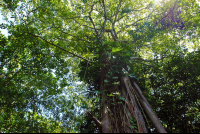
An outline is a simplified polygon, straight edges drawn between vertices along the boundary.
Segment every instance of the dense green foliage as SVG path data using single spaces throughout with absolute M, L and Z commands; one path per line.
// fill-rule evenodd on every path
M 182 53 L 187 56 L 174 56 L 169 62 L 168 60 L 167 64 L 161 68 L 154 71 L 151 77 L 150 75 L 152 89 L 154 89 L 152 96 L 152 101 L 156 101 L 157 114 L 161 118 L 163 118 L 163 120 L 166 124 L 169 132 L 188 132 L 186 133 L 195 132 L 199 132 L 200 130 L 198 126 L 200 125 L 199 118 L 199 111 L 200 105 L 199 98 L 200 92 L 199 88 L 200 84 L 200 66 L 198 62 L 200 54 L 198 50 L 198 52 L 193 52 L 186 54 Z M 177 52 L 180 54 L 181 55 L 181 52 Z
M 168 132 L 199 132 L 200 118 L 200 88 L 200 49 L 199 41 L 200 39 L 200 8 L 199 3 L 195 0 L 162 0 L 156 3 L 154 0 L 131 0 L 133 1 L 111 0 L 107 1 L 101 0 L 50 0 L 46 1 L 32 0 L 22 0 L 15 2 L 4 0 L 1 4 L 1 12 L 4 16 L 7 22 L 0 24 L 0 28 L 9 30 L 9 37 L 0 34 L 0 127 L 2 132 L 99 132 L 90 117 L 85 116 L 84 110 L 90 110 L 96 117 L 100 117 L 100 93 L 99 89 L 100 85 L 101 68 L 106 68 L 108 73 L 104 82 L 111 85 L 119 85 L 118 80 L 119 75 L 128 75 L 136 80 L 164 126 Z M 115 96 L 110 91 L 107 98 Z M 14 22 L 8 18 L 9 14 L 14 20 Z M 148 125 L 149 129 L 154 127 Z
M 51 114 L 45 117 L 52 116 L 59 121 L 65 121 L 65 123 L 70 122 L 69 118 L 65 119 L 65 116 L 69 117 L 73 114 L 74 110 L 74 106 L 73 102 L 75 98 L 68 99 L 61 93 L 65 93 L 67 90 L 71 90 L 69 78 L 67 83 L 66 75 L 70 76 L 68 73 L 67 62 L 65 61 L 52 51 L 48 48 L 45 48 L 45 45 L 39 45 L 36 39 L 32 42 L 26 42 L 22 38 L 22 43 L 18 40 L 10 38 L 10 43 L 6 38 L 1 35 L 1 82 L 0 80 L 1 88 L 1 127 L 3 132 L 16 132 L 14 131 L 23 132 L 35 132 L 37 131 L 52 132 L 55 130 L 44 130 L 29 128 L 31 130 L 23 129 L 23 127 L 30 126 L 30 122 L 37 121 L 37 114 L 43 114 L 51 112 Z M 32 119 L 28 118 L 29 123 L 25 117 L 27 112 L 31 110 L 35 116 Z M 61 120 L 58 113 L 64 113 Z M 18 123 L 14 125 L 18 125 L 14 127 L 13 124 L 16 119 Z M 26 125 L 24 126 L 20 124 L 23 120 Z M 72 109 L 71 111 L 67 111 L 64 109 Z M 43 124 L 38 123 L 35 126 L 40 124 L 42 128 Z M 48 122 L 44 122 L 44 125 L 48 125 Z M 66 131 L 68 129 L 62 129 L 62 131 Z M 66 86 L 70 86 L 67 88 L 66 90 Z M 26 44 L 26 47 L 23 46 Z
M 148 99 L 159 117 L 161 118 L 164 123 L 165 127 L 167 128 L 167 132 L 176 133 L 188 132 L 186 133 L 194 132 L 199 132 L 199 104 L 200 106 L 199 98 L 200 92 L 199 88 L 200 84 L 199 77 L 200 79 L 199 68 L 199 62 L 198 64 L 200 54 L 199 51 L 192 52 L 188 52 L 186 49 L 182 51 L 180 50 L 176 52 L 181 55 L 173 55 L 171 60 L 158 63 L 152 67 L 144 67 L 140 69 L 146 73 L 138 81 L 143 89 L 145 95 Z

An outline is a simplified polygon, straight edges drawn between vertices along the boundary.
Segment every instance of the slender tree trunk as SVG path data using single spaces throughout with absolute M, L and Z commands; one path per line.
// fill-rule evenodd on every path
M 138 131 L 140 133 L 148 133 L 148 131 L 146 127 L 145 122 L 143 118 L 142 114 L 137 104 L 134 96 L 130 89 L 131 86 L 130 81 L 128 77 L 124 77 L 126 78 L 122 78 L 122 81 L 126 88 L 127 92 L 130 97 L 132 106 L 133 106 L 134 110 L 134 116 L 137 121 Z M 127 100 L 126 103 L 128 103 Z M 130 109 L 131 111 L 131 108 Z
M 132 78 L 131 83 L 134 88 L 133 88 L 135 92 L 138 97 L 143 108 L 147 114 L 148 116 L 151 120 L 153 124 L 156 129 L 157 132 L 160 133 L 167 133 L 160 121 L 155 113 L 146 99 L 143 95 L 139 87 L 133 79 Z

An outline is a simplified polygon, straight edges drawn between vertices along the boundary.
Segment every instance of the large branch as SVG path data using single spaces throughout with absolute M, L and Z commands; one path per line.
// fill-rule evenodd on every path
M 154 26 L 154 27 L 158 25 L 158 24 L 159 23 L 164 19 L 170 15 L 170 14 L 174 9 L 176 5 L 176 2 L 174 5 L 165 16 L 161 18 L 158 22 L 158 23 L 157 22 Z M 165 10 L 164 13 L 166 12 Z M 163 14 L 163 13 L 162 12 L 162 14 Z
M 90 21 L 92 24 L 96 33 L 97 37 L 99 37 L 99 35 L 94 23 L 91 17 L 91 12 L 93 11 L 94 5 L 94 3 L 91 7 L 91 9 L 89 13 L 89 17 Z
M 105 31 L 105 27 L 107 19 L 107 14 L 105 5 L 104 0 L 102 0 L 104 12 L 104 20 L 105 18 L 102 29 L 100 36 L 100 39 L 102 37 Z
M 136 57 L 132 57 L 129 59 L 134 60 L 138 60 L 146 62 L 152 62 L 156 60 L 146 60 L 142 58 Z M 159 59 L 155 59 L 158 60 L 162 60 L 167 57 L 163 57 Z
M 123 0 L 120 0 L 118 5 L 117 10 L 116 12 L 114 21 L 112 25 L 112 29 L 114 29 L 114 28 L 117 18 L 119 11 L 120 5 L 121 7 L 121 1 Z
M 35 37 L 39 38 L 49 44 L 56 47 L 57 48 L 59 48 L 61 50 L 71 54 L 76 57 L 80 58 L 90 63 L 94 63 L 94 62 L 84 58 L 73 53 L 68 51 L 61 47 L 45 39 L 44 38 L 34 34 L 30 33 L 27 33 Z
M 137 23 L 142 20 L 146 19 L 150 17 L 154 10 L 149 14 L 149 15 L 143 18 L 139 19 L 133 23 L 125 26 L 124 28 L 129 28 L 131 26 L 137 26 Z M 121 30 L 120 29 L 117 33 L 117 34 L 123 31 Z
M 117 22 L 117 17 L 119 13 L 119 9 L 121 5 L 121 1 L 123 0 L 120 0 L 118 5 L 117 10 L 115 16 L 114 22 L 112 24 L 111 34 L 113 34 L 114 31 L 114 40 L 116 40 L 117 36 L 117 35 L 114 28 L 115 26 L 116 20 Z
M 93 116 L 88 110 L 84 111 L 87 113 L 96 124 L 99 128 L 100 130 L 102 126 L 100 125 L 102 125 L 100 121 Z
M 79 40 L 84 41 L 90 43 L 92 43 L 90 41 L 86 40 L 85 40 L 82 38 L 78 38 L 78 37 L 73 35 L 68 32 L 63 32 L 65 31 L 61 30 L 61 28 L 54 25 L 50 28 L 54 28 L 59 31 L 67 35 L 71 35 L 69 36 L 76 38 L 76 40 Z M 63 38 L 63 40 L 64 40 L 64 39 Z

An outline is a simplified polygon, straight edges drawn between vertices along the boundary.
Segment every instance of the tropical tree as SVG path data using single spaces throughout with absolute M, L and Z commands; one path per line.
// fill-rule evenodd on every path
M 12 92 L 16 91 L 7 83 L 12 81 L 8 79 L 17 79 L 11 84 L 22 90 L 26 94 L 30 94 L 31 105 L 33 109 L 33 116 L 35 109 L 35 103 L 39 96 L 38 90 L 45 91 L 44 94 L 53 95 L 63 91 L 64 87 L 67 86 L 66 77 L 68 71 L 67 66 L 72 66 L 74 72 L 80 76 L 81 80 L 89 84 L 88 89 L 89 90 L 88 97 L 93 98 L 88 102 L 82 101 L 82 103 L 75 101 L 76 105 L 81 106 L 86 109 L 88 120 L 76 120 L 82 123 L 80 130 L 83 132 L 93 131 L 106 132 L 149 132 L 151 127 L 150 120 L 157 132 L 173 132 L 181 132 L 185 129 L 180 129 L 181 123 L 177 125 L 173 123 L 183 119 L 188 132 L 195 132 L 199 129 L 195 127 L 199 122 L 198 108 L 199 100 L 197 96 L 191 100 L 192 95 L 195 93 L 199 94 L 198 83 L 199 85 L 199 74 L 194 72 L 193 69 L 197 69 L 198 54 L 199 48 L 199 5 L 196 0 L 164 0 L 156 3 L 154 0 L 135 0 L 131 1 L 113 0 L 79 0 L 37 1 L 22 0 L 17 3 L 11 3 L 4 0 L 3 11 L 5 15 L 9 13 L 15 18 L 15 24 L 11 21 L 6 24 L 1 24 L 2 28 L 6 27 L 11 35 L 8 38 L 10 43 L 18 48 L 1 47 L 3 51 L 10 50 L 8 64 L 1 66 L 5 68 L 3 74 L 6 74 L 6 69 L 10 71 L 9 77 L 2 75 L 4 87 L 9 86 Z M 198 53 L 190 53 L 184 48 L 189 46 Z M 171 102 L 173 105 L 174 110 L 166 110 Z M 171 113 L 184 109 L 184 113 L 180 112 L 176 116 Z M 16 72 L 17 70 L 30 71 L 25 74 Z M 56 76 L 53 76 L 52 69 L 55 69 Z M 79 100 L 83 100 L 79 95 L 75 95 Z M 20 60 L 12 61 L 13 56 Z M 46 108 L 53 105 L 47 102 Z M 177 106 L 174 104 L 184 101 Z M 96 127 L 91 124 L 94 120 Z M 172 114 L 172 118 L 165 119 Z M 187 121 L 191 121 L 190 125 L 187 125 Z M 29 66 L 24 70 L 25 64 Z M 172 94 L 173 98 L 167 99 Z M 187 101 L 192 101 L 191 106 Z M 72 101 L 76 99 L 74 94 Z M 186 64 L 182 66 L 181 61 Z M 180 90 L 182 85 L 184 91 Z M 189 113 L 195 111 L 194 115 Z M 190 70 L 185 70 L 189 66 Z M 154 111 L 157 111 L 158 117 Z M 59 106 L 61 107 L 67 103 Z

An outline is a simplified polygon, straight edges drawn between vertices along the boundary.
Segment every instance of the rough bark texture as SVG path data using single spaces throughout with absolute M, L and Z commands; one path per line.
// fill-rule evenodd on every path
M 110 133 L 111 131 L 110 132 L 109 118 L 107 108 L 105 108 L 104 111 L 101 123 L 102 125 L 102 133 Z
M 108 112 L 107 107 L 108 109 L 107 102 L 107 98 L 104 85 L 104 75 L 105 73 L 103 69 L 101 71 L 101 81 L 100 90 L 102 94 L 101 99 L 102 97 L 102 101 L 101 105 L 102 103 L 101 109 L 102 107 L 102 112 L 101 116 L 102 114 L 101 128 L 101 132 L 104 133 L 110 133 L 110 129 L 109 120 Z
M 148 116 L 151 120 L 153 124 L 156 129 L 157 132 L 160 133 L 167 133 L 163 126 L 162 125 L 160 121 L 155 113 L 146 99 L 143 95 L 139 87 L 133 79 L 132 78 L 131 83 L 134 88 L 135 92 L 139 99 L 141 104 Z
M 134 116 L 137 121 L 138 131 L 140 133 L 148 133 L 148 131 L 146 127 L 145 122 L 143 118 L 142 114 L 138 106 L 137 105 L 135 98 L 130 89 L 131 87 L 131 85 L 128 77 L 124 77 L 123 79 L 122 77 L 122 81 L 124 82 L 126 88 L 131 100 L 132 105 L 134 108 Z
M 111 81 L 107 75 L 108 69 L 102 67 L 101 72 L 100 84 L 101 98 L 101 122 L 96 119 L 92 116 L 91 117 L 96 123 L 99 128 L 100 132 L 105 133 L 137 133 L 135 132 L 144 133 L 148 133 L 147 126 L 144 118 L 144 114 L 146 114 L 151 120 L 157 132 L 162 133 L 166 133 L 166 132 L 160 121 L 152 109 L 145 97 L 143 96 L 141 91 L 137 84 L 136 84 L 134 80 L 127 76 L 123 76 L 119 74 L 118 75 L 118 79 L 116 80 L 120 82 L 120 84 L 118 85 L 112 83 L 115 81 Z M 111 82 L 105 82 L 105 79 L 109 80 Z M 134 122 L 133 123 L 133 118 L 138 121 Z

